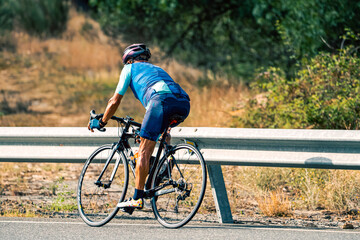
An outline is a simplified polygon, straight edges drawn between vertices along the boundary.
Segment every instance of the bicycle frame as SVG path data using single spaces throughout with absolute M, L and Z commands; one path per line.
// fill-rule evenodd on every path
M 102 176 L 103 176 L 115 153 L 115 148 L 113 148 L 113 151 L 112 151 L 110 156 L 107 159 L 103 169 L 98 178 L 96 182 L 95 181 L 95 185 L 100 186 L 106 188 L 104 189 L 110 188 L 111 184 L 113 180 L 117 170 L 120 162 L 120 158 L 117 159 L 115 165 L 115 166 L 112 173 L 110 178 L 109 183 L 105 184 L 104 185 L 101 181 Z
M 125 126 L 118 142 L 113 144 L 113 149 L 106 162 L 103 169 L 95 183 L 97 185 L 105 188 L 110 188 L 112 182 L 115 176 L 117 170 L 120 163 L 120 158 L 117 159 L 112 173 L 109 182 L 106 184 L 102 183 L 101 179 L 116 151 L 121 151 L 125 152 L 125 156 L 129 159 L 129 158 L 134 156 L 133 152 L 128 140 L 136 137 L 135 133 L 128 133 L 131 126 L 141 127 L 141 125 L 137 123 L 132 121 L 132 119 L 128 117 L 125 121 L 122 119 L 115 117 L 111 118 L 118 121 L 118 122 L 125 123 Z M 168 135 L 168 131 L 172 128 L 167 127 L 161 136 L 157 153 L 154 162 L 153 162 L 149 172 L 149 175 L 145 184 L 145 198 L 149 198 L 173 192 L 175 191 L 174 189 L 159 191 L 163 188 L 169 185 L 177 185 L 171 181 L 155 188 L 151 189 L 151 183 L 152 183 L 155 171 L 160 159 L 161 154 L 165 148 L 166 152 L 169 150 L 167 147 L 166 139 Z M 135 177 L 135 164 L 131 161 L 127 161 L 134 175 Z M 168 171 L 171 178 L 171 172 L 169 168 Z M 165 153 L 164 157 L 166 157 L 166 153 Z

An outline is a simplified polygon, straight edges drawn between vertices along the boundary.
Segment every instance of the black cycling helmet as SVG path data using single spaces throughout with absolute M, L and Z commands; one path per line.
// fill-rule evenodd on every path
M 123 62 L 125 65 L 129 59 L 132 58 L 134 59 L 142 54 L 143 54 L 147 57 L 145 58 L 141 58 L 138 60 L 145 60 L 147 61 L 151 56 L 150 50 L 147 48 L 145 44 L 141 43 L 139 44 L 133 44 L 127 47 L 124 51 L 123 58 L 122 56 Z

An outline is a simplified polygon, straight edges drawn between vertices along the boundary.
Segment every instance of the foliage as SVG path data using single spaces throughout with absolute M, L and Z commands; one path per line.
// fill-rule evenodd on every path
M 158 45 L 165 51 L 167 56 L 175 56 L 185 62 L 190 63 L 217 74 L 250 79 L 254 71 L 259 67 L 277 66 L 283 68 L 289 76 L 296 62 L 292 56 L 299 58 L 315 55 L 319 49 L 325 50 L 326 44 L 332 47 L 338 47 L 340 43 L 337 36 L 342 35 L 346 26 L 360 32 L 358 21 L 355 14 L 360 11 L 360 3 L 350 0 L 301 0 L 296 2 L 283 0 L 272 1 L 268 0 L 246 0 L 242 1 L 232 0 L 205 0 L 187 1 L 174 0 L 164 1 L 150 0 L 146 1 L 138 0 L 111 0 L 105 1 L 89 0 L 101 24 L 108 34 L 115 35 L 122 34 L 130 42 L 137 42 L 142 41 Z
M 11 29 L 12 27 L 12 22 L 14 15 L 13 11 L 11 9 L 11 5 L 9 1 L 10 0 L 0 0 L 0 35 L 2 31 Z
M 345 129 L 359 129 L 360 125 L 359 119 L 360 115 L 360 60 L 357 54 L 357 48 L 351 45 L 343 49 L 340 49 L 337 54 L 322 53 L 308 61 L 305 61 L 302 68 L 298 71 L 295 78 L 288 79 L 281 69 L 272 67 L 258 77 L 257 82 L 251 86 L 258 93 L 257 97 L 249 101 L 246 107 L 246 115 L 240 118 L 240 125 L 248 127 L 289 128 Z M 349 35 L 356 36 L 350 32 Z
M 337 0 L 333 1 L 327 0 L 313 0 L 291 1 L 279 0 L 275 1 L 267 0 L 257 0 L 254 8 L 253 13 L 258 23 L 265 26 L 270 27 L 275 24 L 279 33 L 284 41 L 292 50 L 296 57 L 301 57 L 307 55 L 313 55 L 317 54 L 319 50 L 325 50 L 329 47 L 331 48 L 340 46 L 340 42 L 338 36 L 343 35 L 345 27 L 352 29 L 359 32 L 358 19 L 356 15 L 356 11 L 360 10 L 360 4 L 350 0 Z
M 66 28 L 66 24 L 68 17 L 69 4 L 67 0 L 34 0 L 30 1 L 26 0 L 0 0 L 0 23 L 1 29 L 12 29 L 17 27 L 23 29 L 28 33 L 35 36 L 44 37 L 56 36 L 62 33 Z
M 14 39 L 13 39 L 11 34 L 10 31 L 12 28 L 13 12 L 11 11 L 11 7 L 8 1 L 6 0 L 0 0 L 0 51 L 6 50 L 10 51 L 14 51 L 15 49 Z

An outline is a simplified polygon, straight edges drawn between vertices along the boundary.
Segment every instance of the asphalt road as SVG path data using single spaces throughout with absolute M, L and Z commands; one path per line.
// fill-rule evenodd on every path
M 284 239 L 288 240 L 297 239 L 305 240 L 312 239 L 339 239 L 343 240 L 352 239 L 360 239 L 360 230 L 321 229 L 312 229 L 281 227 L 269 227 L 248 225 L 232 224 L 199 223 L 193 224 L 191 223 L 180 229 L 173 230 L 164 228 L 155 221 L 119 220 L 114 220 L 105 226 L 98 228 L 89 227 L 79 219 L 47 219 L 25 218 L 0 218 L 0 240 L 29 239 L 109 239 L 168 239 L 172 240 L 183 239 L 242 239 L 247 240 L 264 239 L 268 240 L 277 239 Z

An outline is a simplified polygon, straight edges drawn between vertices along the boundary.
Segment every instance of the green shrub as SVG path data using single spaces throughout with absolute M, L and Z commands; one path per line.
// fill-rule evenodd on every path
M 56 36 L 62 33 L 66 28 L 66 24 L 68 19 L 69 3 L 67 0 L 31 0 L 33 1 L 25 0 L 16 0 L 12 1 L 13 7 L 13 11 L 15 15 L 15 22 L 18 27 L 24 30 L 31 35 L 42 37 Z
M 251 85 L 257 94 L 256 98 L 250 100 L 246 106 L 246 114 L 242 117 L 238 119 L 241 126 L 248 127 L 285 128 L 306 128 L 329 129 L 360 129 L 360 60 L 357 54 L 358 49 L 353 46 L 348 46 L 334 54 L 326 53 L 322 53 L 304 63 L 302 68 L 298 71 L 296 77 L 292 79 L 287 79 L 283 71 L 280 69 L 272 67 L 265 72 L 259 75 L 256 83 Z M 360 35 L 348 34 L 358 39 Z
M 11 5 L 8 0 L 0 0 L 0 51 L 8 50 L 9 51 L 15 51 L 15 45 L 13 37 L 11 33 L 12 28 L 13 24 L 13 19 L 14 15 L 12 9 L 11 10 Z
M 12 22 L 14 15 L 13 11 L 11 9 L 11 5 L 9 1 L 10 0 L 0 0 L 0 31 L 9 30 L 13 29 L 12 28 Z

